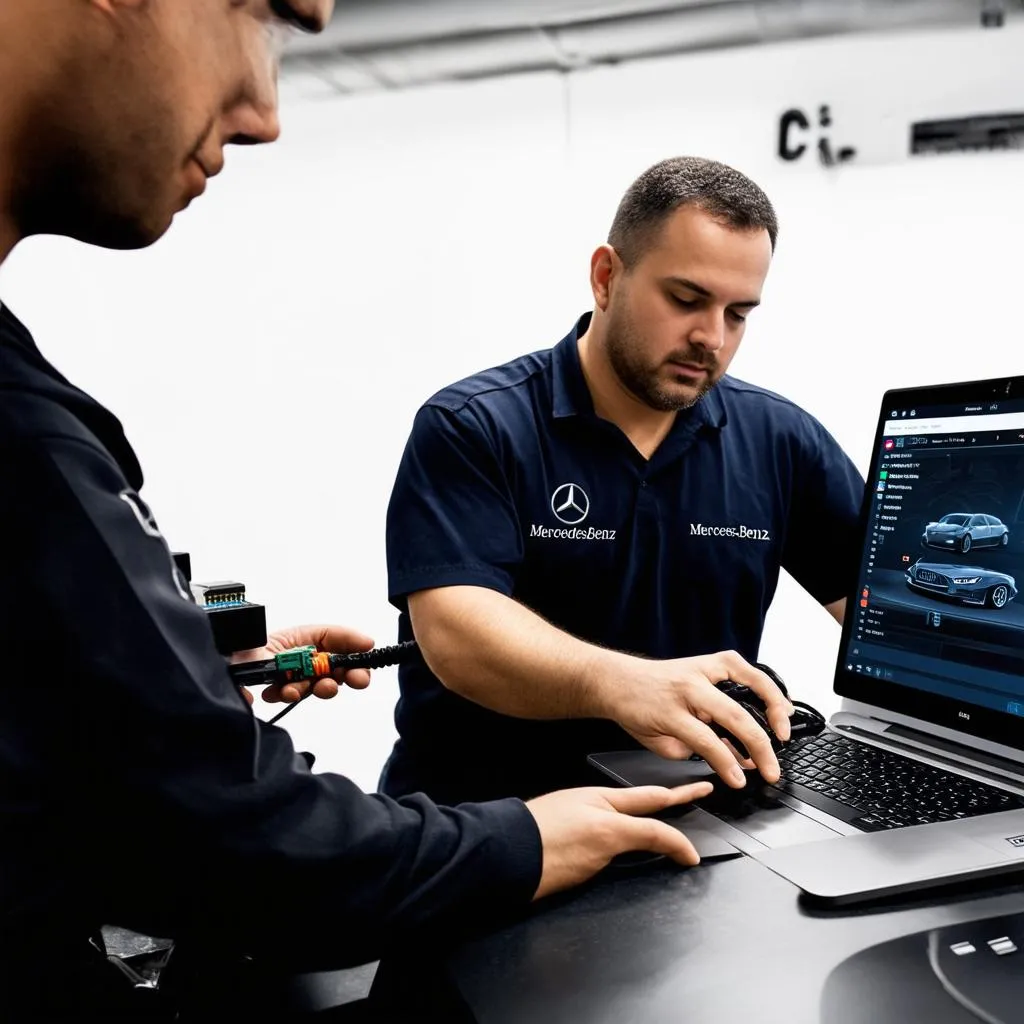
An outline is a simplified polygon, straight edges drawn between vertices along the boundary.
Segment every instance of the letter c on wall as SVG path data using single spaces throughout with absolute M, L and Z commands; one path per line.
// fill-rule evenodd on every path
M 800 143 L 794 147 L 789 136 L 795 126 L 805 130 L 810 128 L 810 124 L 805 114 L 800 109 L 789 109 L 780 118 L 778 156 L 785 161 L 794 161 L 800 158 L 807 149 L 806 143 Z

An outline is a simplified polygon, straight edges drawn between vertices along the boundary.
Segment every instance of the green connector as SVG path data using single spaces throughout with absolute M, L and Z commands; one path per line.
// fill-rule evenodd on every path
M 315 646 L 311 645 L 291 649 L 275 655 L 276 669 L 281 672 L 291 672 L 293 680 L 309 679 L 313 677 L 314 671 L 312 656 L 317 650 Z

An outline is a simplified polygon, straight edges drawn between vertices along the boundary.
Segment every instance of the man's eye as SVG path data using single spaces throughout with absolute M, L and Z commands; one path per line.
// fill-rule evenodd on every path
M 315 18 L 302 15 L 288 0 L 270 0 L 269 5 L 274 17 L 283 25 L 307 31 L 318 31 L 321 26 Z
M 683 308 L 692 309 L 696 304 L 696 300 L 688 300 L 676 295 L 671 296 L 673 302 Z

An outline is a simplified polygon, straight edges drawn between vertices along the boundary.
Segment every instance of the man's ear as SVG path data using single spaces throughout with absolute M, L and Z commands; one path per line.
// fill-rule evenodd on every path
M 610 244 L 605 244 L 598 247 L 592 255 L 591 260 L 591 271 L 590 275 L 592 291 L 597 305 L 600 309 L 606 310 L 610 299 L 610 292 L 613 278 L 621 271 L 621 261 L 615 249 Z

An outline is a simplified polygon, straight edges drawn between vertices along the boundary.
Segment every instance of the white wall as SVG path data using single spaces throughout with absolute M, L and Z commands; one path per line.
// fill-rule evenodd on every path
M 645 62 L 567 77 L 544 75 L 330 101 L 285 103 L 285 137 L 275 148 L 234 152 L 225 173 L 161 244 L 144 253 L 104 253 L 54 239 L 31 240 L 0 271 L 0 294 L 34 330 L 41 347 L 71 378 L 118 411 L 148 473 L 146 495 L 173 547 L 191 550 L 197 579 L 238 578 L 268 607 L 272 625 L 327 619 L 359 625 L 384 644 L 394 640 L 395 615 L 386 600 L 383 512 L 414 409 L 431 391 L 466 373 L 556 341 L 589 304 L 586 261 L 605 233 L 621 193 L 644 167 L 668 154 L 697 153 L 733 162 L 760 182 L 777 204 L 784 231 L 765 297 L 733 368 L 738 375 L 787 394 L 821 418 L 864 470 L 879 397 L 886 387 L 1020 372 L 1018 246 L 1024 224 L 1024 158 L 1014 155 L 952 157 L 893 163 L 895 128 L 912 115 L 1024 108 L 1019 30 L 845 39 Z M 372 789 L 393 737 L 394 673 L 384 670 L 369 691 L 298 709 L 286 720 L 300 746 L 317 751 L 319 762 Z M 761 652 L 804 698 L 828 710 L 838 628 L 791 582 L 783 581 Z M 813 162 L 783 164 L 774 157 L 776 121 L 783 108 L 832 103 L 838 142 L 862 146 L 864 162 L 828 172 Z

